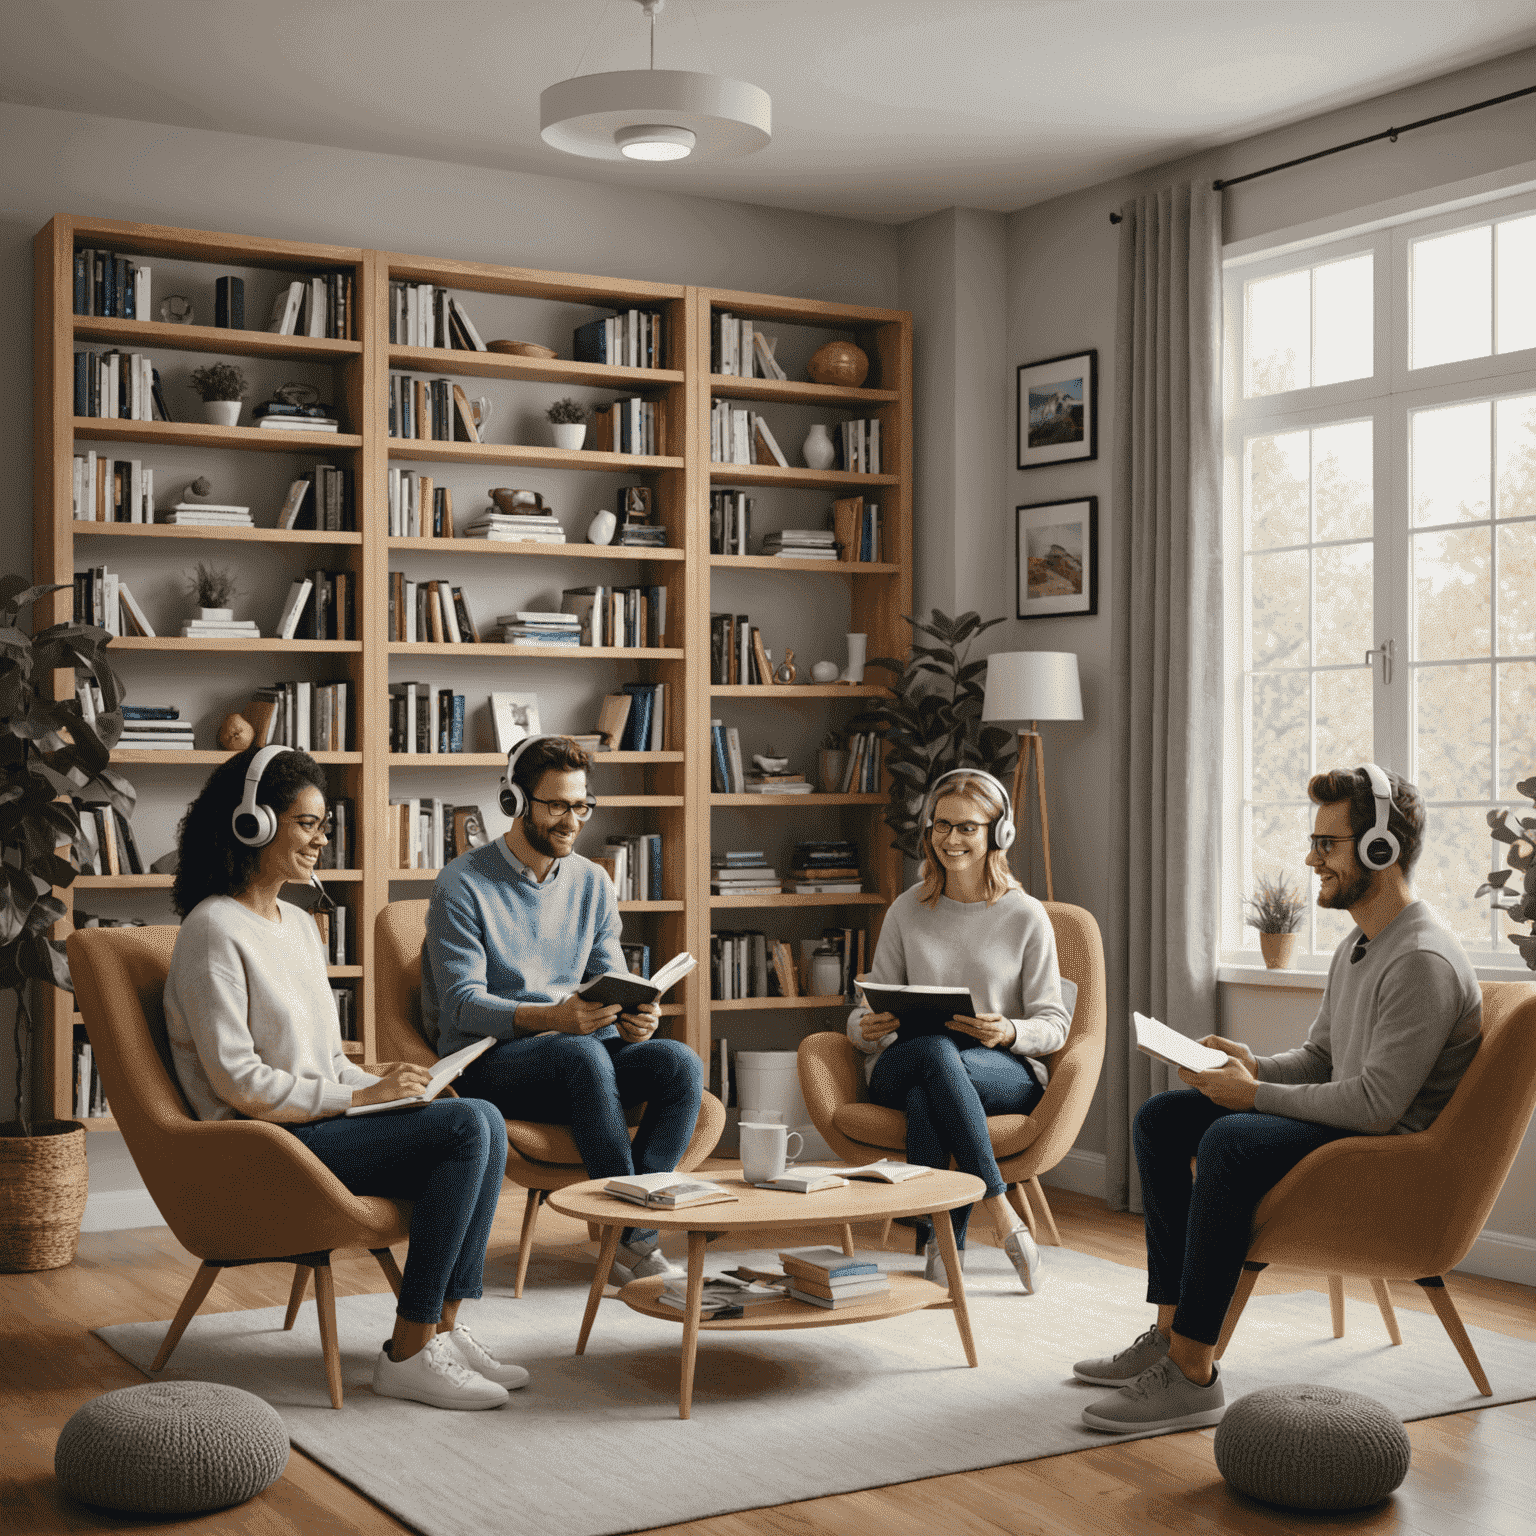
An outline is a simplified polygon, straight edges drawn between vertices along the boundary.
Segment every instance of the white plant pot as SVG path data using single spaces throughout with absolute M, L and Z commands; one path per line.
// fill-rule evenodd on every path
M 205 420 L 211 424 L 229 427 L 238 424 L 242 408 L 242 400 L 231 401 L 204 401 Z
M 551 423 L 555 447 L 565 450 L 579 450 L 583 445 L 587 429 L 586 423 Z
M 232 608 L 220 608 L 198 607 L 197 612 L 197 617 L 199 621 L 228 622 L 232 621 L 234 616 Z
M 867 636 L 862 633 L 849 633 L 845 636 L 848 649 L 848 665 L 841 675 L 841 682 L 861 685 L 867 651 Z
M 802 446 L 802 454 L 805 465 L 812 470 L 821 471 L 830 468 L 835 458 L 835 449 L 825 424 L 812 424 Z

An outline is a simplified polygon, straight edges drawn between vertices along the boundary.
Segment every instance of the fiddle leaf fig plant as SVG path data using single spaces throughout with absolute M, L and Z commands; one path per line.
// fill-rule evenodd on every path
M 921 858 L 921 809 L 928 784 L 940 773 L 960 767 L 978 767 L 1008 782 L 1017 758 L 1018 737 L 1013 731 L 982 723 L 987 659 L 969 660 L 971 647 L 980 635 L 1004 618 L 982 619 L 974 610 L 952 618 L 935 608 L 926 622 L 913 616 L 903 616 L 916 632 L 932 643 L 914 640 L 908 658 L 868 658 L 865 665 L 892 673 L 891 697 L 875 700 L 849 723 L 849 729 L 881 729 L 892 783 L 884 820 L 893 829 L 893 844 L 911 859 Z
M 1531 934 L 1513 933 L 1507 935 L 1519 951 L 1529 969 L 1536 971 L 1536 816 L 1518 817 L 1518 831 L 1508 824 L 1509 811 L 1497 808 L 1487 812 L 1487 822 L 1494 840 L 1509 845 L 1505 868 L 1490 872 L 1487 881 L 1478 887 L 1474 897 L 1489 896 L 1493 907 L 1505 911 L 1515 923 L 1531 923 Z M 1536 802 L 1536 774 L 1515 785 L 1518 792 Z M 1519 882 L 1512 879 L 1517 873 L 1523 878 Z
M 16 1111 L 25 1135 L 32 1134 L 24 1096 L 32 1028 L 26 994 L 35 980 L 72 992 L 63 943 L 50 937 L 50 930 L 68 911 L 52 892 L 73 883 L 77 867 L 59 852 L 82 839 L 78 799 L 110 803 L 117 813 L 130 815 L 137 795 L 131 784 L 109 768 L 111 750 L 122 734 L 121 687 L 104 654 L 112 636 L 101 628 L 70 621 L 27 633 L 18 624 L 23 611 L 61 586 L 31 585 L 19 576 L 0 577 L 0 990 L 15 994 Z M 78 697 L 52 698 L 53 673 L 67 670 L 78 680 L 95 679 L 103 706 L 88 720 Z

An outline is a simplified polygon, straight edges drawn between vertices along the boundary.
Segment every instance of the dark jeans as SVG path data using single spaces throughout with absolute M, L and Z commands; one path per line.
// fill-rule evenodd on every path
M 1142 1105 L 1134 1121 L 1133 1141 L 1141 1179 L 1148 1261 L 1148 1302 L 1177 1305 L 1172 1329 L 1195 1342 L 1216 1344 L 1249 1247 L 1252 1215 L 1266 1193 L 1312 1150 L 1356 1132 L 1283 1116 L 1224 1109 L 1193 1088 L 1156 1094 Z M 1198 1177 L 1191 1177 L 1190 1157 L 1197 1158 Z
M 507 1163 L 506 1123 L 494 1106 L 479 1098 L 441 1099 L 423 1107 L 353 1118 L 342 1117 L 286 1126 L 355 1194 L 413 1199 L 408 1255 L 396 1309 L 399 1316 L 418 1323 L 438 1323 L 444 1302 L 481 1297 L 485 1252 Z
M 617 1036 L 599 1037 L 551 1033 L 512 1040 L 493 1047 L 469 1066 L 461 1077 L 462 1090 L 489 1100 L 509 1119 L 568 1125 L 589 1176 L 595 1179 L 674 1170 L 693 1136 L 701 1101 L 702 1069 L 698 1056 L 680 1041 L 660 1038 L 629 1044 Z M 626 1110 L 643 1102 L 647 1105 L 632 1143 L 627 1129 Z M 622 1241 L 647 1243 L 655 1238 L 655 1229 L 625 1229 Z
M 1003 1194 L 1006 1189 L 987 1133 L 986 1118 L 989 1114 L 1029 1114 L 1044 1094 L 1024 1058 L 984 1045 L 968 1036 L 952 1034 L 897 1041 L 879 1053 L 869 1084 L 870 1098 L 879 1106 L 903 1111 L 907 1118 L 906 1151 L 908 1161 L 947 1170 L 952 1156 L 958 1169 L 983 1178 L 988 1196 Z M 958 1246 L 963 1248 L 972 1206 L 950 1212 Z M 918 1224 L 919 1248 L 927 1242 L 927 1224 Z

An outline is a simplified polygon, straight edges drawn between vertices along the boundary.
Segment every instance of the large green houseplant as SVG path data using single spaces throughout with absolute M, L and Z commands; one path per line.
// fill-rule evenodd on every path
M 1518 817 L 1518 831 L 1508 825 L 1508 811 L 1496 808 L 1486 814 L 1492 838 L 1509 846 L 1505 869 L 1492 871 L 1475 893 L 1478 898 L 1488 894 L 1492 906 L 1506 912 L 1513 922 L 1530 922 L 1530 934 L 1515 932 L 1506 935 L 1517 948 L 1529 969 L 1536 971 L 1536 816 Z M 1515 785 L 1517 793 L 1536 801 L 1536 774 Z M 1517 873 L 1523 878 L 1511 885 L 1511 877 Z
M 869 658 L 864 665 L 892 673 L 891 696 L 874 701 L 849 724 L 852 729 L 881 729 L 892 785 L 884 820 L 892 828 L 894 845 L 910 859 L 921 858 L 921 811 L 926 788 L 937 774 L 960 767 L 978 767 L 1008 783 L 1016 762 L 1018 738 L 1014 731 L 982 724 L 987 658 L 970 659 L 971 646 L 983 632 L 1004 620 L 1000 617 L 983 621 L 974 610 L 952 618 L 935 608 L 927 622 L 904 615 L 915 631 L 933 643 L 924 643 L 915 638 L 908 658 Z

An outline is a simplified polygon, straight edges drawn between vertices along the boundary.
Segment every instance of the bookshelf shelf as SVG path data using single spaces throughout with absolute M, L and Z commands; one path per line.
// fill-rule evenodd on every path
M 829 806 L 868 806 L 885 805 L 888 797 L 882 793 L 826 793 L 815 792 L 808 794 L 760 793 L 735 794 L 713 793 L 710 798 L 712 807 L 725 807 L 763 809 L 784 809 Z
M 887 905 L 889 898 L 878 892 L 858 893 L 788 893 L 775 895 L 739 896 L 710 896 L 711 909 L 744 909 L 790 907 Z
M 137 443 L 149 446 L 178 446 L 290 453 L 305 452 L 329 455 L 362 447 L 363 439 L 356 434 L 289 431 L 238 426 L 228 427 L 192 422 L 137 421 L 120 418 L 75 417 L 72 430 L 76 441 L 105 441 Z
M 430 372 L 436 376 L 470 376 L 613 388 L 632 392 L 661 389 L 684 382 L 685 374 L 678 370 L 628 367 L 580 363 L 565 359 L 538 359 L 486 352 L 389 346 L 388 365 L 391 369 L 416 373 Z
M 504 768 L 506 759 L 502 753 L 465 753 L 444 754 L 394 753 L 389 754 L 389 766 L 393 768 L 426 767 Z M 594 766 L 649 766 L 655 764 L 677 764 L 685 761 L 685 753 L 677 751 L 642 752 L 612 751 L 593 754 Z
M 873 697 L 886 695 L 889 691 L 882 686 L 870 684 L 831 684 L 798 684 L 780 685 L 758 684 L 711 684 L 708 691 L 711 697 L 770 699 L 782 702 L 795 702 L 800 700 Z
M 190 539 L 204 541 L 252 542 L 282 544 L 330 545 L 334 546 L 362 544 L 362 534 L 355 532 L 320 532 L 312 530 L 284 530 L 260 527 L 171 526 L 156 524 L 113 523 L 77 520 L 73 528 L 74 536 L 140 539 Z
M 800 1011 L 833 1009 L 846 1010 L 851 1007 L 842 993 L 823 997 L 813 996 L 797 996 L 791 997 L 775 996 L 728 999 L 711 999 L 709 1005 L 711 1012 L 755 1012 L 775 1010 L 793 1010 Z
M 711 482 L 733 485 L 835 490 L 844 491 L 879 486 L 899 486 L 903 478 L 895 474 L 862 474 L 845 471 L 820 471 L 803 468 L 756 464 L 748 465 L 711 462 L 708 473 Z
M 825 404 L 875 407 L 900 401 L 898 391 L 825 385 L 808 381 L 778 380 L 711 374 L 707 381 L 707 390 L 712 397 L 788 403 Z
M 135 347 L 322 362 L 339 363 L 361 356 L 362 345 L 360 341 L 298 336 L 282 336 L 266 332 L 103 317 L 73 316 L 73 334 L 78 341 L 104 341 L 123 348 Z
M 103 875 L 85 874 L 77 875 L 71 888 L 91 890 L 130 890 L 171 889 L 175 878 L 169 874 L 150 873 L 139 875 Z
M 681 548 L 646 548 L 613 545 L 603 546 L 571 542 L 560 544 L 467 538 L 401 537 L 388 538 L 387 547 L 392 551 L 413 552 L 438 555 L 482 554 L 557 559 L 596 559 L 639 562 L 682 562 L 686 555 Z
M 150 748 L 114 748 L 111 755 L 112 765 L 165 766 L 216 766 L 232 755 L 220 749 L 161 750 Z M 362 763 L 362 754 L 358 752 L 315 752 L 310 754 L 320 764 L 355 765 Z
M 158 636 L 154 637 L 113 637 L 112 650 L 211 652 L 350 654 L 362 651 L 362 641 L 300 640 L 262 637 L 253 639 L 225 638 L 183 638 L 179 636 Z
M 552 660 L 631 660 L 676 661 L 684 659 L 685 650 L 672 647 L 614 647 L 543 645 L 512 645 L 501 642 L 411 642 L 389 641 L 388 652 L 393 655 L 529 658 Z
M 886 562 L 862 562 L 785 558 L 773 556 L 711 555 L 708 560 L 712 568 L 765 570 L 785 575 L 828 574 L 855 576 L 880 575 L 901 575 L 904 567 Z
M 431 439 L 388 438 L 388 456 L 391 461 L 462 462 L 513 467 L 620 471 L 628 474 L 683 469 L 685 460 L 675 456 L 626 454 L 595 450 L 568 450 L 530 445 L 478 444 Z M 268 432 L 262 435 L 291 435 Z
M 647 795 L 600 795 L 596 796 L 598 809 L 637 808 L 643 809 L 680 808 L 686 803 L 684 796 L 663 794 Z

